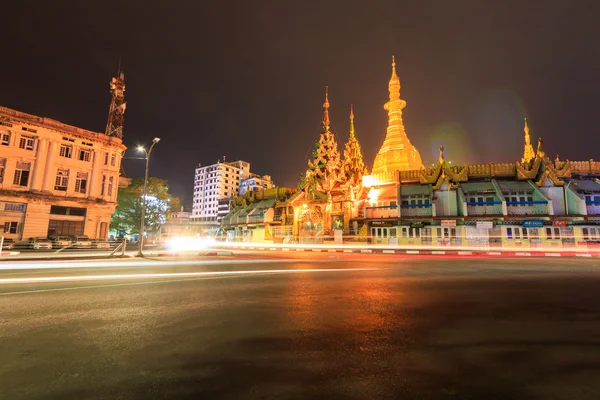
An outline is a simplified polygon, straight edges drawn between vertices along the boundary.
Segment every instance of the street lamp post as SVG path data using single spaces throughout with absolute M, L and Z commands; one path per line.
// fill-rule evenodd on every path
M 146 206 L 147 190 L 149 167 L 149 163 L 151 152 L 155 144 L 159 142 L 161 138 L 155 137 L 148 151 L 142 146 L 138 146 L 138 151 L 143 151 L 145 155 L 145 173 L 143 195 L 143 201 L 141 213 L 139 249 L 137 256 L 142 257 L 143 255 L 144 232 L 145 230 L 145 216 Z

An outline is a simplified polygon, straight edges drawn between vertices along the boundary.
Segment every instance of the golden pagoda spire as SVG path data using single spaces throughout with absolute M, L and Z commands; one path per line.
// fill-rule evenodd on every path
M 354 118 L 353 110 L 353 106 L 351 103 L 350 112 L 350 138 L 355 137 Z
M 396 68 L 395 57 L 392 57 L 392 73 L 388 84 L 389 96 L 389 101 L 384 105 L 384 109 L 388 111 L 388 124 L 386 137 L 375 159 L 372 173 L 393 172 L 398 170 L 402 171 L 407 170 L 418 170 L 422 168 L 422 163 L 420 155 L 418 151 L 411 143 L 406 134 L 402 119 L 402 111 L 406 106 L 406 102 L 400 98 L 400 80 L 396 72 Z
M 329 116 L 328 109 L 330 106 L 330 104 L 328 100 L 328 86 L 326 86 L 325 101 L 323 105 L 324 111 L 324 115 L 322 124 L 323 126 L 323 133 L 325 132 L 329 132 L 330 128 L 330 121 Z
M 524 163 L 530 162 L 531 160 L 535 158 L 535 154 L 533 148 L 531 144 L 530 131 L 527 123 L 527 119 L 525 117 L 524 122 L 524 132 L 525 136 L 524 139 L 525 141 L 523 158 L 522 158 L 521 162 Z

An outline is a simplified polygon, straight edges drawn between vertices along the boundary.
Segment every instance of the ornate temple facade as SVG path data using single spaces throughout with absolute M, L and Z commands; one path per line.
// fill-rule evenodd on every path
M 586 248 L 600 245 L 600 161 L 586 161 L 552 160 L 545 154 L 541 137 L 534 152 L 529 126 L 525 120 L 523 154 L 520 160 L 512 163 L 492 163 L 477 165 L 452 165 L 445 160 L 444 149 L 441 145 L 437 164 L 424 168 L 418 151 L 409 141 L 402 120 L 402 111 L 407 103 L 400 99 L 400 81 L 392 61 L 392 75 L 388 85 L 390 99 L 385 105 L 388 115 L 388 127 L 384 142 L 375 159 L 372 172 L 368 174 L 354 127 L 354 114 L 351 108 L 349 135 L 342 155 L 336 137 L 330 129 L 329 100 L 326 93 L 322 130 L 297 190 L 286 189 L 282 192 L 263 193 L 259 203 L 249 198 L 237 199 L 238 206 L 226 219 L 237 221 L 228 229 L 244 230 L 254 215 L 253 223 L 269 234 L 233 236 L 244 241 L 265 240 L 282 243 L 334 243 L 365 242 L 390 246 L 449 246 L 529 248 Z

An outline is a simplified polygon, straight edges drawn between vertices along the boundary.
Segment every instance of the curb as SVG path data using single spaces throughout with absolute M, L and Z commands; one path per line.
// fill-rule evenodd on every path
M 589 253 L 573 252 L 527 251 L 529 252 L 513 251 L 505 251 L 449 250 L 417 250 L 395 249 L 383 248 L 379 249 L 373 248 L 356 248 L 350 249 L 334 248 L 330 249 L 324 248 L 297 248 L 279 247 L 275 248 L 248 246 L 231 246 L 230 249 L 269 251 L 290 251 L 294 250 L 298 252 L 354 253 L 367 254 L 387 254 L 410 255 L 446 255 L 469 256 L 490 256 L 513 257 L 584 257 L 588 258 L 595 257 L 600 257 L 600 253 L 596 254 Z

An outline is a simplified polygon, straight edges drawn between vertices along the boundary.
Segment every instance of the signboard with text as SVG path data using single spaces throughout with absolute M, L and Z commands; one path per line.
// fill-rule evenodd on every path
M 455 227 L 456 225 L 456 220 L 442 220 L 441 222 L 441 226 L 444 227 Z
M 522 226 L 525 227 L 532 227 L 530 228 L 539 227 L 543 227 L 544 225 L 544 221 L 542 220 L 525 220 L 522 222 Z
M 567 220 L 554 220 L 553 222 L 553 226 L 562 227 L 567 226 Z
M 493 227 L 493 222 L 491 221 L 477 221 L 476 224 L 477 229 L 492 229 Z

